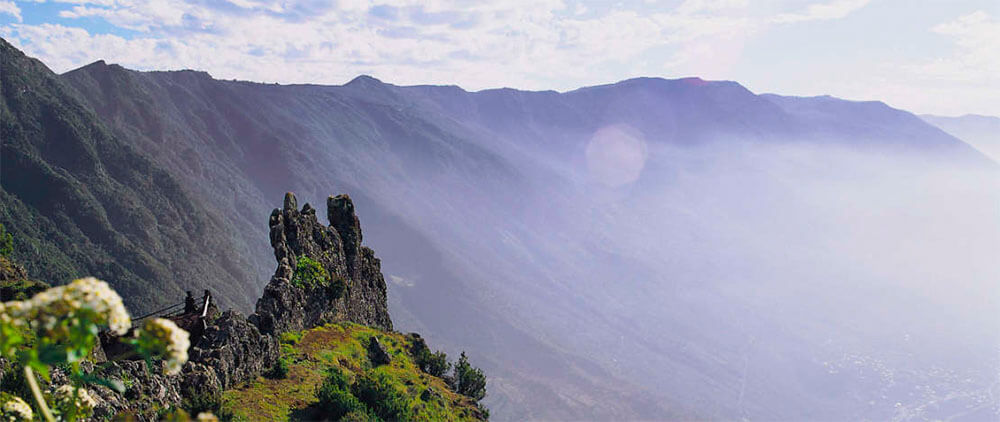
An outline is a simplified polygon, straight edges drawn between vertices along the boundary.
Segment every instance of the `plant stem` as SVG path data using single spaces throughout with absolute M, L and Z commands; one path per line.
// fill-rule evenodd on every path
M 35 399 L 40 409 L 42 414 L 47 422 L 56 422 L 50 411 L 47 405 L 40 389 L 38 385 L 33 370 L 28 366 L 24 366 L 24 374 Z

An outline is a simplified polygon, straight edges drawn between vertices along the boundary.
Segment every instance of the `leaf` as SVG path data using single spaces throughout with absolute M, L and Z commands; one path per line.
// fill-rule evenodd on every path
M 106 379 L 89 374 L 84 374 L 81 378 L 83 381 L 89 384 L 103 386 L 113 390 L 119 393 L 125 393 L 125 388 L 124 384 L 120 381 L 115 379 Z

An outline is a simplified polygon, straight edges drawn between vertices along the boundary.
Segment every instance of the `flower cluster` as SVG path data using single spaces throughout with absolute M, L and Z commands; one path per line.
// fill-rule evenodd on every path
M 119 335 L 125 334 L 131 326 L 131 320 L 120 296 L 105 282 L 91 277 L 76 280 L 69 284 L 52 288 L 37 294 L 29 300 L 6 302 L 2 310 L 3 318 L 10 319 L 14 325 L 22 325 L 29 320 L 32 328 L 38 330 L 47 337 L 56 340 L 68 337 L 70 328 L 75 325 L 73 321 L 78 318 L 85 317 L 95 324 L 109 327 L 111 331 Z
M 24 421 L 29 421 L 33 420 L 33 413 L 31 407 L 23 400 L 17 397 L 13 397 L 4 403 L 0 413 L 3 417 L 3 421 L 9 422 Z
M 213 414 L 209 412 L 202 412 L 197 415 L 196 421 L 201 422 L 219 422 L 219 418 L 217 417 Z
M 6 303 L 0 302 L 0 323 L 8 324 L 13 326 L 22 327 L 27 327 L 27 321 L 23 316 L 27 315 L 27 311 L 30 307 L 29 303 L 25 301 L 11 301 Z
M 137 343 L 140 351 L 150 356 L 162 356 L 166 362 L 166 373 L 170 375 L 177 374 L 188 358 L 187 351 L 190 344 L 188 332 L 180 328 L 172 321 L 160 318 L 155 318 L 146 321 L 136 333 Z
M 71 385 L 63 385 L 56 389 L 54 393 L 54 401 L 57 408 L 68 409 L 72 408 L 78 411 L 88 411 L 96 407 L 97 403 L 87 390 L 83 388 L 78 388 Z

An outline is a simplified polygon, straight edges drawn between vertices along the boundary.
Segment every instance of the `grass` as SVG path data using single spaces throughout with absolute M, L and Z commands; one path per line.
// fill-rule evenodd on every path
M 225 392 L 222 401 L 223 413 L 231 413 L 235 420 L 260 421 L 321 420 L 316 393 L 323 382 L 329 369 L 335 367 L 344 372 L 352 382 L 367 373 L 384 374 L 395 387 L 406 392 L 412 412 L 411 420 L 475 420 L 476 406 L 471 399 L 452 392 L 443 380 L 420 371 L 408 353 L 409 341 L 405 336 L 351 323 L 337 323 L 315 328 L 296 334 L 282 335 L 282 354 L 290 361 L 288 375 L 283 379 L 270 379 L 262 377 L 241 387 Z M 390 364 L 372 368 L 366 347 L 371 336 L 376 336 L 392 357 Z M 433 388 L 436 394 L 423 394 L 429 388 Z

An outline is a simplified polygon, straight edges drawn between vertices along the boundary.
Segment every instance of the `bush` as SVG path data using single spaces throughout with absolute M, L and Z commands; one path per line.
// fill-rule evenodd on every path
M 219 413 L 222 404 L 221 397 L 221 393 L 210 391 L 194 391 L 190 389 L 186 389 L 182 394 L 183 399 L 180 407 L 189 414 L 196 415 L 202 412 Z
M 291 358 L 284 356 L 279 358 L 269 373 L 268 376 L 273 379 L 283 379 L 287 377 L 289 370 L 290 362 Z
M 454 370 L 453 389 L 458 393 L 479 401 L 485 397 L 486 389 L 486 378 L 481 370 L 470 365 L 464 351 L 463 351 L 458 362 L 455 365 Z
M 369 414 L 369 409 L 350 392 L 350 385 L 345 374 L 337 368 L 332 368 L 328 376 L 318 391 L 316 396 L 319 400 L 319 406 L 324 416 L 332 420 L 340 420 L 350 414 Z
M 349 413 L 343 416 L 340 420 L 343 422 L 382 422 L 370 409 L 365 408 L 364 410 L 356 410 Z
M 294 345 L 298 344 L 301 340 L 303 336 L 303 332 L 286 332 L 281 334 L 281 340 L 280 338 L 281 343 L 287 344 Z
M 9 257 L 13 252 L 13 238 L 12 234 L 7 231 L 4 225 L 0 222 L 0 256 Z
M 451 367 L 451 365 L 447 360 L 447 356 L 445 352 L 441 351 L 435 353 L 431 353 L 424 340 L 417 333 L 410 333 L 411 340 L 410 351 L 418 368 L 424 372 L 433 376 L 440 377 L 444 377 Z
M 376 371 L 370 371 L 363 376 L 359 378 L 351 388 L 352 394 L 372 410 L 375 415 L 384 420 L 408 420 L 411 412 L 411 405 L 407 396 L 401 387 L 393 383 L 389 375 Z
M 298 257 L 295 272 L 292 279 L 293 284 L 299 287 L 314 287 L 327 284 L 329 278 L 328 272 L 324 269 L 320 263 L 304 255 Z
M 424 349 L 416 359 L 418 365 L 422 371 L 436 377 L 443 377 L 451 368 L 451 364 L 448 362 L 446 353 L 442 351 L 431 353 L 428 349 Z

